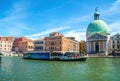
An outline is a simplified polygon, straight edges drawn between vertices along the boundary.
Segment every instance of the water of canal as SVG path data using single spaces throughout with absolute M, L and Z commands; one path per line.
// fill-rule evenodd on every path
M 120 58 L 88 58 L 86 62 L 67 62 L 49 61 L 31 60 L 26 60 L 21 58 L 23 57 L 2 57 L 2 59 L 0 65 L 0 81 L 120 81 Z

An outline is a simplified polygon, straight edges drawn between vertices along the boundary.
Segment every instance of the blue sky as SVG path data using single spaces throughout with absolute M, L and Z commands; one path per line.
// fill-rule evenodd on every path
M 93 19 L 93 15 L 95 11 L 94 11 L 97 6 L 99 7 L 100 17 L 100 19 L 104 21 L 108 24 L 111 36 L 117 33 L 120 33 L 120 0 L 0 0 L 0 27 L 1 29 L 0 36 L 25 36 L 32 39 L 35 39 L 47 36 L 52 32 L 57 31 L 65 35 L 66 36 L 74 36 L 78 41 L 83 40 L 85 40 L 86 30 L 89 24 Z

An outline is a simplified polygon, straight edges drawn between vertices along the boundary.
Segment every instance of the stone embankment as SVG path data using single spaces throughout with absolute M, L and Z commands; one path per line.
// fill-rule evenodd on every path
M 4 56 L 23 56 L 23 54 L 19 53 L 12 52 L 0 51 L 0 53 Z
M 96 54 L 88 54 L 90 55 L 86 55 L 85 57 L 96 58 L 120 58 L 120 56 L 108 56 Z

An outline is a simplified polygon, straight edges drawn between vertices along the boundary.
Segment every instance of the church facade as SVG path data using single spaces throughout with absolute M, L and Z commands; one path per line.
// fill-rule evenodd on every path
M 94 15 L 94 19 L 88 26 L 86 34 L 87 46 L 87 53 L 88 55 L 93 54 L 101 54 L 105 56 L 107 56 L 108 55 L 109 47 L 110 34 L 109 31 L 107 24 L 103 21 L 99 19 L 100 15 L 97 9 L 96 8 Z

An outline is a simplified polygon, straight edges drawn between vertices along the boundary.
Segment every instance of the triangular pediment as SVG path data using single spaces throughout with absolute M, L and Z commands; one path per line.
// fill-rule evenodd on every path
M 87 40 L 107 40 L 107 36 L 105 36 L 97 33 L 89 37 L 88 38 Z

